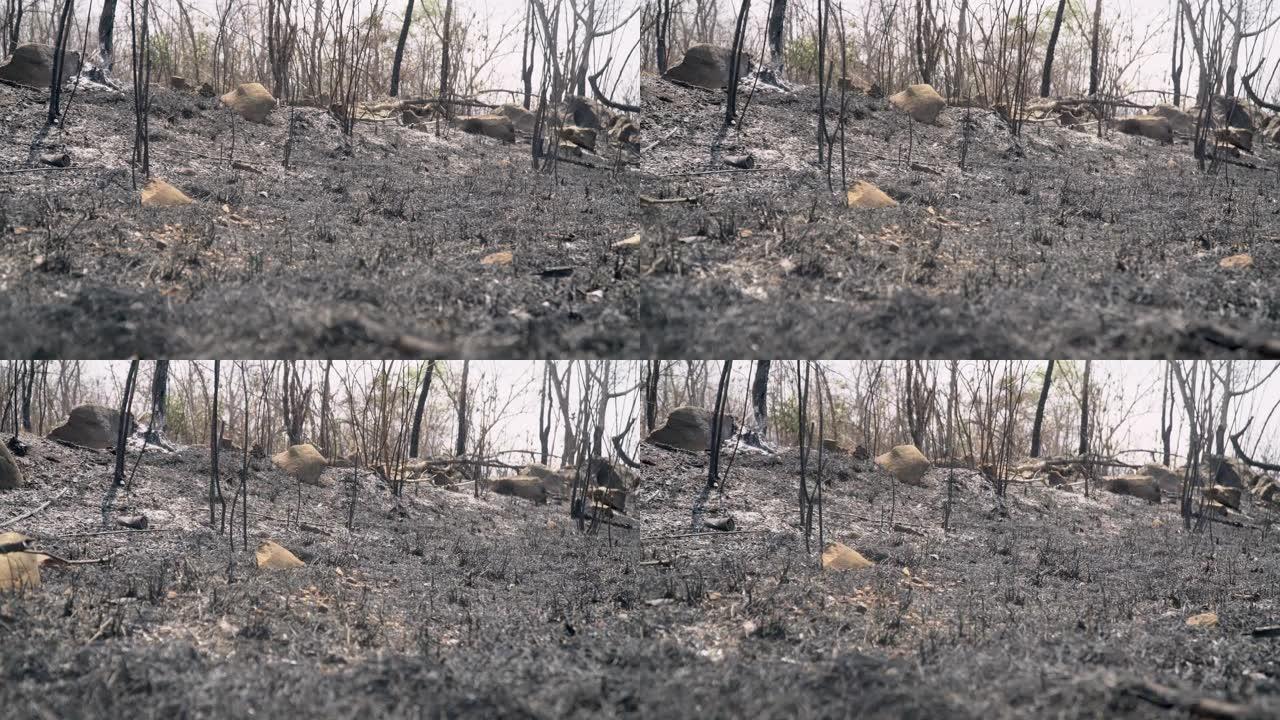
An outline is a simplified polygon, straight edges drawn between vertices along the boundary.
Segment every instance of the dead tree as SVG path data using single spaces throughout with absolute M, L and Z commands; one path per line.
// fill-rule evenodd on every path
M 293 0 L 267 0 L 267 17 L 266 40 L 268 61 L 271 69 L 273 88 L 273 93 L 277 98 L 284 99 L 288 97 L 290 92 L 289 79 L 289 71 L 296 45 L 298 29 L 293 19 Z
M 165 429 L 169 368 L 169 360 L 156 360 L 153 374 L 151 396 L 151 416 L 145 438 L 148 443 L 163 447 L 168 447 L 163 438 Z
M 150 7 L 150 0 L 142 0 L 141 26 L 139 22 L 136 0 L 130 0 L 131 69 L 132 73 L 135 120 L 134 142 L 131 169 L 131 179 L 135 188 L 137 184 L 136 174 L 140 167 L 143 176 L 149 178 L 150 170 L 149 133 L 151 60 L 149 31 Z
M 464 360 L 459 391 L 457 399 L 457 432 L 454 451 L 455 458 L 465 456 L 467 442 L 468 422 L 468 394 L 469 360 Z
M 429 360 L 425 370 L 421 389 L 414 412 L 410 441 L 410 448 L 409 457 L 416 459 L 419 455 L 419 443 L 422 418 L 435 372 L 436 360 Z
M 114 56 L 114 27 L 117 4 L 117 0 L 104 0 L 98 26 L 98 42 L 99 64 L 103 71 L 109 75 L 113 68 Z
M 1049 97 L 1051 87 L 1052 69 L 1059 34 L 1066 7 L 1067 0 L 1059 0 L 1045 52 L 1045 57 L 1040 88 L 1040 98 Z M 1038 457 L 1034 453 L 1031 457 Z
M 57 123 L 59 113 L 61 96 L 65 73 L 66 47 L 70 31 L 71 18 L 74 8 L 74 0 L 63 0 L 59 15 L 50 85 L 50 92 L 48 108 L 47 124 L 52 126 Z
M 210 483 L 208 490 L 208 498 L 211 529 L 215 522 L 215 503 L 220 503 L 225 517 L 225 500 L 222 495 L 220 480 L 220 467 L 221 427 L 219 409 L 220 371 L 220 361 L 214 359 L 212 407 L 210 427 L 211 467 Z M 247 428 L 247 416 L 245 422 Z
M 732 360 L 725 360 L 723 365 L 719 382 L 717 388 L 715 409 L 711 419 L 710 436 L 710 458 L 708 468 L 707 488 L 718 486 L 719 481 L 719 464 L 721 444 L 723 439 L 725 407 L 727 400 L 729 382 L 732 366 Z
M 1100 78 L 1100 66 L 1101 52 L 1100 54 L 1102 0 L 1096 0 L 1095 5 L 1091 37 L 1090 76 L 1088 97 L 1095 97 L 1099 88 Z
M 939 23 L 932 0 L 916 0 L 915 7 L 914 47 L 918 69 L 922 82 L 931 84 L 936 66 L 941 52 L 942 42 L 946 28 Z
M 655 20 L 655 60 L 657 68 L 659 74 L 665 73 L 668 68 L 669 58 L 669 49 L 671 37 L 671 23 L 675 7 L 674 0 L 657 0 Z M 786 0 L 774 0 L 784 4 Z
M 131 361 L 122 395 L 117 426 L 117 434 L 115 450 L 115 463 L 113 479 L 113 487 L 123 486 L 125 479 L 125 461 L 126 447 L 130 426 L 130 411 L 138 373 L 139 361 L 135 359 Z
M 282 374 L 282 404 L 283 420 L 289 445 L 296 445 L 302 442 L 304 424 L 312 388 L 311 384 L 303 388 L 303 379 L 298 368 L 299 360 L 285 360 Z
M 1055 362 L 1051 359 L 1047 364 L 1044 375 L 1044 379 L 1035 414 L 1032 431 L 1030 455 L 1031 458 L 1039 458 L 1041 451 L 1041 436 L 1043 424 L 1044 414 L 1052 382 L 1052 376 Z
M 452 20 L 453 0 L 445 0 L 445 7 L 443 21 L 441 44 L 441 62 L 439 95 L 443 102 L 442 106 L 446 117 L 452 117 L 453 107 L 449 101 L 452 43 Z M 464 397 L 465 395 L 465 371 L 466 366 L 464 363 Z
M 759 442 L 763 443 L 767 433 L 768 425 L 768 388 L 771 360 L 758 360 L 756 366 L 751 391 L 752 403 L 754 418 L 754 432 Z
M 787 0 L 772 0 L 768 19 L 767 38 L 770 54 L 770 70 L 773 74 L 775 79 L 779 80 L 783 77 L 785 56 L 784 49 L 785 22 L 787 9 Z
M 1185 58 L 1186 38 L 1185 9 L 1183 3 L 1175 1 L 1175 18 L 1171 44 L 1171 61 L 1172 101 L 1175 107 L 1181 107 L 1182 93 L 1181 84 Z M 1166 374 L 1166 381 L 1168 375 L 1171 371 Z
M 417 0 L 407 0 L 407 4 L 404 14 L 401 30 L 397 42 L 391 73 L 389 96 L 398 98 L 402 62 L 405 48 L 411 27 L 414 6 Z
M 645 427 L 648 432 L 653 432 L 656 426 L 658 395 L 661 377 L 661 360 L 653 360 L 646 363 L 645 389 L 644 403 L 645 411 Z
M 729 71 L 728 91 L 724 123 L 726 127 L 733 125 L 737 114 L 737 107 L 736 102 L 741 73 L 741 62 L 747 22 L 750 8 L 750 0 L 743 0 L 736 20 L 734 37 L 731 52 Z
M 1079 445 L 1078 454 L 1083 457 L 1089 452 L 1090 393 L 1091 373 L 1091 361 L 1086 359 L 1081 394 L 1081 412 Z

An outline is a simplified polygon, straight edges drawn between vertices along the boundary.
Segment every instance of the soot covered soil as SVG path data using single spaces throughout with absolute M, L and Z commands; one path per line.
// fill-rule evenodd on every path
M 644 193 L 664 202 L 646 204 L 642 222 L 656 258 L 655 273 L 674 299 L 662 309 L 693 352 L 821 357 L 910 357 L 1135 356 L 1280 354 L 1280 178 L 1277 149 L 1260 145 L 1242 161 L 1255 167 L 1222 164 L 1209 174 L 1200 172 L 1186 140 L 1169 147 L 1117 133 L 1078 132 L 1052 123 L 1026 124 L 1019 139 L 993 111 L 947 107 L 937 127 L 913 122 L 882 99 L 853 97 L 844 145 L 845 178 L 837 154 L 830 179 L 816 161 L 818 97 L 812 86 L 788 92 L 759 85 L 749 101 L 750 79 L 739 96 L 746 120 L 726 131 L 723 126 L 725 95 L 645 76 L 641 83 L 646 135 L 642 166 L 651 180 Z M 845 208 L 843 187 L 869 180 L 901 203 L 896 208 L 869 210 Z M 1243 270 L 1220 267 L 1223 257 L 1250 254 L 1254 265 Z M 750 153 L 755 168 L 735 172 L 725 158 Z M 837 126 L 838 110 L 827 112 L 828 130 Z
M 141 208 L 129 174 L 134 128 L 132 95 L 81 88 L 72 103 L 66 128 L 45 129 L 47 92 L 0 84 L 0 167 L 22 171 L 0 173 L 0 322 L 8 328 L 1 346 L 6 356 L 99 357 L 194 355 L 382 356 L 423 354 L 509 356 L 610 353 L 621 340 L 616 328 L 635 307 L 635 284 L 614 282 L 620 259 L 612 244 L 636 232 L 636 163 L 601 145 L 596 170 L 562 162 L 554 175 L 531 170 L 528 140 L 511 145 L 446 129 L 444 136 L 392 122 L 359 122 L 352 143 L 344 138 L 335 119 L 320 109 L 298 108 L 289 170 L 282 167 L 290 113 L 277 107 L 267 125 L 244 122 L 214 100 L 155 87 L 150 118 L 151 171 L 197 200 L 192 206 L 164 209 Z M 71 168 L 44 168 L 39 157 L 69 153 Z M 482 265 L 483 257 L 512 252 L 512 264 Z
M 374 476 L 360 474 L 353 530 L 347 530 L 351 470 L 329 469 L 326 488 L 297 488 L 268 465 L 249 473 L 249 552 L 207 529 L 207 456 L 200 448 L 144 457 L 130 492 L 121 492 L 103 509 L 112 456 L 35 440 L 23 463 L 29 487 L 0 496 L 0 522 L 32 509 L 66 486 L 68 493 L 12 529 L 37 537 L 40 548 L 68 558 L 111 558 L 108 563 L 45 569 L 43 588 L 0 598 L 0 701 L 7 717 L 198 717 L 257 716 L 392 717 L 1186 717 L 1186 708 L 1165 709 L 1142 698 L 1141 682 L 1156 682 L 1186 694 L 1235 702 L 1243 717 L 1274 717 L 1280 710 L 1280 640 L 1247 637 L 1248 629 L 1280 620 L 1280 562 L 1274 518 L 1249 509 L 1249 529 L 1218 525 L 1201 534 L 1183 532 L 1173 509 L 1115 496 L 1066 494 L 1036 485 L 1017 486 L 1001 506 L 978 474 L 958 471 L 949 531 L 941 529 L 947 470 L 931 470 L 926 488 L 894 487 L 884 474 L 846 458 L 829 457 L 824 468 L 825 533 L 878 562 L 873 569 L 823 573 L 796 526 L 797 457 L 739 452 L 728 465 L 726 487 L 703 495 L 707 457 L 643 447 L 642 484 L 630 502 L 632 530 L 602 525 L 593 536 L 578 533 L 563 507 L 419 486 L 396 502 Z M 308 566 L 290 571 L 257 570 L 251 549 L 268 536 L 300 554 Z M 137 511 L 147 515 L 155 532 L 74 537 Z M 730 513 L 739 532 L 681 537 Z M 1217 627 L 1188 628 L 1187 616 L 1218 612 Z M 224 476 L 234 476 L 239 460 L 225 459 Z

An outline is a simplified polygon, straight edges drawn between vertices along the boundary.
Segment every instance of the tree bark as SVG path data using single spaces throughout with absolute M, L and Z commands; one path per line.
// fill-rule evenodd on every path
M 714 487 L 719 483 L 719 465 L 720 453 L 723 431 L 725 405 L 732 365 L 732 360 L 726 360 L 723 365 L 719 382 L 717 388 L 715 409 L 712 418 L 710 445 L 710 459 L 708 469 L 707 488 Z
M 645 388 L 645 419 L 647 432 L 653 432 L 656 427 L 658 393 L 661 376 L 661 360 L 648 361 Z
M 117 427 L 117 438 L 115 452 L 115 465 L 113 479 L 113 485 L 120 486 L 124 484 L 125 476 L 124 471 L 126 447 L 130 422 L 129 421 L 129 414 L 138 372 L 139 360 L 131 360 L 122 396 Z
M 1066 0 L 1059 0 L 1055 15 L 1053 24 L 1046 48 L 1040 91 L 1040 97 L 1049 97 L 1051 85 L 1052 69 L 1057 43 L 1066 5 Z
M 1091 370 L 1091 360 L 1086 360 L 1085 364 L 1081 402 L 1081 411 L 1079 455 L 1084 456 L 1089 452 L 1089 415 Z
M 165 429 L 167 394 L 169 370 L 169 360 L 156 360 L 152 382 L 151 399 L 151 417 L 146 436 L 146 441 L 157 446 L 166 447 L 163 438 Z
M 104 0 L 100 16 L 98 28 L 98 41 L 100 65 L 105 73 L 109 75 L 113 68 L 114 59 L 113 52 L 113 39 L 117 0 Z
M 730 60 L 728 91 L 724 124 L 727 128 L 735 122 L 737 109 L 737 94 L 741 72 L 741 63 L 746 26 L 750 8 L 750 0 L 742 0 L 741 8 L 736 19 L 734 39 L 732 46 L 732 52 Z
M 1041 439 L 1044 414 L 1051 386 L 1054 361 L 1050 360 L 1047 364 L 1042 388 L 1039 398 L 1033 425 L 1030 454 L 1030 458 L 1038 458 L 1041 453 Z
M 770 52 L 770 66 L 776 78 L 780 79 L 783 73 L 784 65 L 784 35 L 787 0 L 772 0 L 768 21 L 767 36 Z
M 468 393 L 469 361 L 464 359 L 457 405 L 457 435 L 455 445 L 455 456 L 460 457 L 465 454 L 468 428 Z
M 763 442 L 767 431 L 768 421 L 768 385 L 771 366 L 771 360 L 759 360 L 757 363 L 751 390 L 755 429 L 758 439 Z
M 417 0 L 407 0 L 402 26 L 398 39 L 394 56 L 390 84 L 390 97 L 398 97 L 399 91 L 402 62 L 406 44 L 410 31 L 414 6 Z
M 451 52 L 451 32 L 453 0 L 446 0 L 443 22 L 441 51 L 442 49 L 440 84 L 440 90 L 439 94 L 442 99 L 448 101 L 450 92 Z M 446 101 L 443 105 L 446 116 L 451 117 L 453 106 Z M 464 362 L 464 376 L 466 366 Z
M 435 370 L 436 360 L 429 360 L 422 386 L 415 409 L 412 427 L 410 445 L 410 457 L 415 458 L 419 456 L 419 447 L 421 423 Z
M 1093 21 L 1091 47 L 1089 96 L 1094 97 L 1099 89 L 1100 77 L 1100 36 L 1101 22 L 1102 0 L 1096 0 Z

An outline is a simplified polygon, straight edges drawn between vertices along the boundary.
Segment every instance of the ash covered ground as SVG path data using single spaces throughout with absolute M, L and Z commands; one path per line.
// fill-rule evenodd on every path
M 264 461 L 249 473 L 249 550 L 229 551 L 226 538 L 207 526 L 208 451 L 147 452 L 128 491 L 105 501 L 113 456 L 25 437 L 27 487 L 0 495 L 0 522 L 55 502 L 9 528 L 35 538 L 37 548 L 71 560 L 109 558 L 109 562 L 45 568 L 40 589 L 0 596 L 0 700 L 7 717 L 197 717 L 315 715 L 330 717 L 1186 717 L 1191 702 L 1226 701 L 1236 717 L 1261 718 L 1280 714 L 1280 639 L 1250 637 L 1250 629 L 1280 620 L 1280 562 L 1274 511 L 1246 505 L 1235 522 L 1186 533 L 1174 507 L 1100 492 L 1068 493 L 1035 482 L 1013 485 L 1002 504 L 978 472 L 957 470 L 947 531 L 942 526 L 950 470 L 934 468 L 921 487 L 898 485 L 868 463 L 829 453 L 823 461 L 825 540 L 838 540 L 877 563 L 869 569 L 838 573 L 819 569 L 816 531 L 809 550 L 797 525 L 798 455 L 725 451 L 723 488 L 704 493 L 707 455 L 642 447 L 641 485 L 628 503 L 630 529 L 602 524 L 593 535 L 579 533 L 565 506 L 416 485 L 397 501 L 374 475 L 359 471 L 353 527 L 348 530 L 353 470 L 329 469 L 322 488 L 299 487 Z M 272 538 L 306 560 L 303 568 L 268 572 L 255 566 L 253 547 Z M 72 536 L 117 529 L 115 518 L 139 513 L 149 517 L 151 532 Z M 706 531 L 703 521 L 735 517 L 734 533 Z M 1155 686 L 1174 692 L 1173 708 L 1151 700 Z M 240 456 L 226 453 L 222 477 L 236 477 Z M 1188 626 L 1188 617 L 1216 612 L 1217 625 Z
M 848 125 L 828 174 L 817 162 L 818 92 L 810 85 L 784 91 L 746 78 L 738 98 L 744 117 L 736 126 L 724 129 L 725 90 L 706 90 L 647 75 L 642 78 L 645 193 L 662 202 L 644 204 L 643 224 L 655 258 L 653 282 L 676 289 L 662 311 L 693 353 L 817 357 L 1147 357 L 1280 353 L 1280 298 L 1274 278 L 1280 273 L 1280 154 L 1259 135 L 1253 151 L 1201 173 L 1185 138 L 1168 145 L 1089 124 L 1080 129 L 1061 128 L 1053 117 L 1026 123 L 1016 139 L 1007 122 L 990 109 L 947 107 L 934 126 L 913 121 L 881 97 L 850 96 Z M 874 183 L 900 204 L 872 210 L 845 207 L 844 189 L 861 180 Z M 827 112 L 828 131 L 838 126 L 840 93 L 833 91 Z M 1223 259 L 1248 254 L 1250 267 L 1223 267 Z M 725 161 L 749 154 L 754 166 L 742 171 Z
M 612 353 L 631 341 L 616 329 L 628 325 L 644 291 L 613 244 L 638 232 L 636 159 L 599 134 L 598 155 L 558 164 L 554 174 L 532 170 L 529 141 L 510 144 L 449 129 L 437 137 L 435 122 L 403 127 L 397 115 L 384 122 L 357 122 L 353 139 L 344 138 L 337 120 L 325 110 L 297 107 L 289 170 L 282 167 L 291 111 L 277 107 L 265 125 L 242 120 L 215 99 L 155 86 L 149 116 L 152 175 L 170 183 L 197 201 L 179 208 L 143 208 L 129 171 L 134 135 L 133 96 L 87 85 L 75 92 L 64 128 L 46 128 L 47 91 L 0 83 L 0 225 L 0 320 L 8 329 L 2 348 L 6 356 L 84 357 L 163 356 L 330 356 L 471 355 L 490 357 Z M 66 154 L 70 168 L 48 167 L 40 158 Z M 510 263 L 482 264 L 489 255 L 511 252 Z

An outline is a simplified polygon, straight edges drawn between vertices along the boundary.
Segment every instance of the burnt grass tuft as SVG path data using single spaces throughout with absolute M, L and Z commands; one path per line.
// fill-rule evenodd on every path
M 847 162 L 843 181 L 837 154 L 830 181 L 816 164 L 817 94 L 812 87 L 788 93 L 758 88 L 739 127 L 723 130 L 724 91 L 709 92 L 646 76 L 641 84 L 647 144 L 641 167 L 653 179 L 644 192 L 658 198 L 695 198 L 695 203 L 645 205 L 643 222 L 662 281 L 652 285 L 661 321 L 679 329 L 685 345 L 663 351 L 814 357 L 959 357 L 1224 355 L 1251 351 L 1238 341 L 1280 337 L 1280 189 L 1277 148 L 1258 144 L 1258 155 L 1241 159 L 1256 168 L 1222 164 L 1209 174 L 1199 172 L 1187 141 L 1168 147 L 1117 133 L 1077 132 L 1050 123 L 1026 124 L 1018 140 L 992 111 L 949 107 L 936 127 L 912 122 L 882 99 L 850 98 L 851 118 L 842 144 Z M 901 205 L 872 211 L 845 208 L 842 188 L 859 180 L 872 181 Z M 1242 271 L 1219 267 L 1221 258 L 1247 252 L 1255 264 Z M 753 154 L 755 170 L 731 173 L 725 157 Z M 837 112 L 828 109 L 828 130 L 836 128 Z
M 737 453 L 723 491 L 711 491 L 700 510 L 705 520 L 732 514 L 741 533 L 684 539 L 705 480 L 706 456 L 643 448 L 643 483 L 630 503 L 635 530 L 602 525 L 594 535 L 579 534 L 561 506 L 412 486 L 397 502 L 375 476 L 360 474 L 353 531 L 346 530 L 351 470 L 328 470 L 325 488 L 302 488 L 301 520 L 329 534 L 299 529 L 297 488 L 267 464 L 250 473 L 250 551 L 235 550 L 206 526 L 207 455 L 196 448 L 144 459 L 130 494 L 120 492 L 107 515 L 143 512 L 160 533 L 56 538 L 100 529 L 111 456 L 36 440 L 26 459 L 29 487 L 0 496 L 0 520 L 19 515 L 68 485 L 69 493 L 14 529 L 39 538 L 39 547 L 69 559 L 111 557 L 110 563 L 45 569 L 42 589 L 0 598 L 0 699 L 6 718 L 299 716 L 350 717 L 1185 717 L 1125 690 L 1140 679 L 1242 704 L 1260 718 L 1280 713 L 1280 662 L 1275 640 L 1250 638 L 1248 630 L 1280 620 L 1276 515 L 1246 506 L 1248 529 L 1215 524 L 1202 533 L 1183 532 L 1174 508 L 1095 492 L 1088 498 L 1033 485 L 1013 486 L 999 513 L 990 487 L 975 473 L 960 470 L 949 532 L 941 530 L 946 470 L 933 470 L 924 488 L 899 487 L 865 464 L 829 455 L 824 472 L 826 538 L 846 543 L 878 563 L 868 571 L 822 573 L 796 525 L 797 456 Z M 292 572 L 259 571 L 251 549 L 268 536 L 296 552 L 308 565 Z M 1208 610 L 1219 614 L 1218 627 L 1188 628 L 1185 618 Z
M 0 175 L 0 320 L 7 329 L 2 347 L 8 356 L 93 357 L 143 355 L 419 355 L 427 353 L 505 356 L 611 352 L 619 342 L 615 321 L 636 304 L 634 284 L 614 281 L 619 259 L 611 244 L 638 231 L 635 201 L 638 172 L 602 140 L 599 170 L 561 163 L 553 175 L 531 170 L 528 141 L 510 145 L 449 130 L 438 138 L 432 125 L 408 129 L 397 122 L 358 123 L 354 143 L 343 138 L 336 120 L 319 109 L 298 108 L 289 171 L 281 166 L 289 127 L 288 108 L 277 108 L 267 126 L 242 121 L 213 100 L 155 87 L 150 117 L 153 176 L 168 180 L 197 201 L 189 207 L 141 209 L 128 171 L 133 139 L 133 110 L 128 98 L 80 90 L 72 105 L 66 129 L 44 130 L 46 92 L 0 85 L 0 168 L 24 169 L 46 153 L 67 151 L 73 168 Z M 514 253 L 510 266 L 482 266 L 479 260 L 500 250 Z M 571 276 L 546 276 L 544 270 L 568 267 Z

